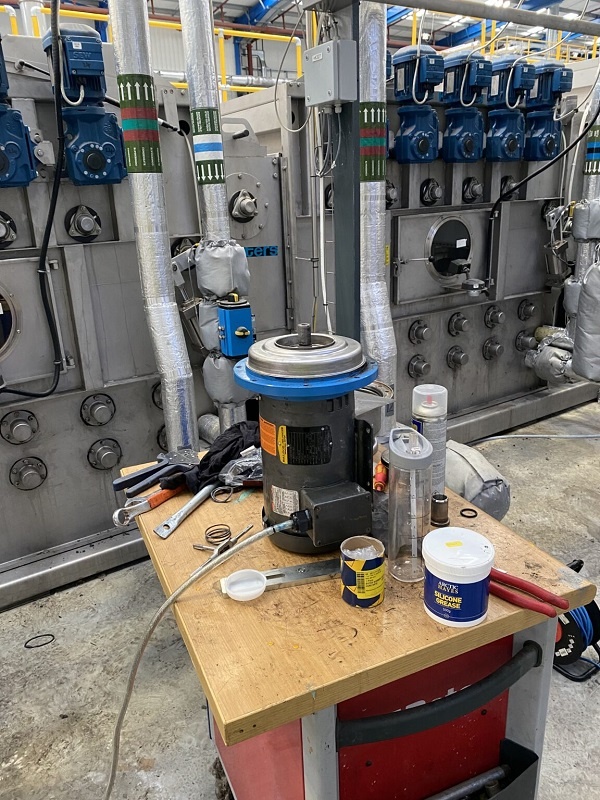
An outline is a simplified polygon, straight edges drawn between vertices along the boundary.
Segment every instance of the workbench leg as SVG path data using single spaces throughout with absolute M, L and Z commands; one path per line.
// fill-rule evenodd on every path
M 538 625 L 515 634 L 513 638 L 513 652 L 520 651 L 525 641 L 536 641 L 543 649 L 543 662 L 540 667 L 532 670 L 510 689 L 509 695 L 506 734 L 508 738 L 535 752 L 541 760 L 552 675 L 557 619 L 551 619 Z
M 332 706 L 309 716 L 302 718 L 302 738 L 304 781 L 305 800 L 339 800 L 338 759 L 336 745 L 336 707 Z

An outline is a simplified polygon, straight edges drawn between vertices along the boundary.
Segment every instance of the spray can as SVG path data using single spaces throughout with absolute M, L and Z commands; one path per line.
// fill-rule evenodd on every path
M 432 475 L 432 492 L 444 494 L 445 488 L 447 417 L 448 392 L 444 386 L 430 384 L 417 385 L 413 390 L 412 403 L 412 426 L 431 443 L 433 450 Z

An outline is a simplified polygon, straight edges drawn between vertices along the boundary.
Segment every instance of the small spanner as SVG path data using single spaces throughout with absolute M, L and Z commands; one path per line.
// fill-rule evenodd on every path
M 165 539 L 169 537 L 184 520 L 198 507 L 210 497 L 211 493 L 219 484 L 217 483 L 212 483 L 202 489 L 195 495 L 178 511 L 163 523 L 154 528 L 154 532 L 161 538 Z
M 157 507 L 168 500 L 178 495 L 184 490 L 185 486 L 182 485 L 173 489 L 158 490 L 147 496 L 131 498 L 126 501 L 124 507 L 117 509 L 113 514 L 113 522 L 116 527 L 125 527 L 129 525 L 135 517 L 152 509 Z

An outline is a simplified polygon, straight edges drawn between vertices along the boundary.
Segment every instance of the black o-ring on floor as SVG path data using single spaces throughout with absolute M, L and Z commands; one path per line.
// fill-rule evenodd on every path
M 465 518 L 472 519 L 476 518 L 478 516 L 478 512 L 475 509 L 471 508 L 464 508 L 460 510 L 460 515 Z
M 55 636 L 51 634 L 47 633 L 48 634 L 42 634 L 32 637 L 25 642 L 24 647 L 28 649 L 33 649 L 45 646 L 55 641 Z M 45 640 L 38 643 L 34 644 L 37 640 Z

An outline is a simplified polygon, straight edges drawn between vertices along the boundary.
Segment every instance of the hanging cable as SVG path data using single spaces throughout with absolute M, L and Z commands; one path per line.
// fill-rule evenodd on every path
M 115 783 L 119 759 L 121 734 L 126 714 L 132 695 L 138 670 L 146 648 L 156 628 L 168 610 L 173 604 L 186 590 L 213 570 L 247 547 L 272 534 L 293 529 L 295 525 L 294 521 L 289 520 L 265 529 L 236 544 L 221 554 L 211 558 L 205 563 L 192 572 L 185 582 L 176 589 L 164 602 L 153 617 L 138 647 L 130 670 L 125 694 L 114 731 L 111 767 L 106 789 L 103 800 L 110 800 Z
M 299 128 L 295 129 L 287 127 L 283 122 L 279 114 L 278 103 L 278 99 L 277 95 L 279 82 L 285 59 L 292 41 L 305 15 L 305 9 L 299 10 L 299 16 L 288 41 L 281 60 L 277 73 L 274 88 L 274 105 L 277 119 L 281 127 L 288 132 L 293 133 L 299 133 L 306 128 L 312 115 L 313 110 L 312 106 L 309 110 L 306 120 Z
M 61 68 L 60 89 L 61 95 L 66 104 L 72 107 L 77 107 L 81 105 L 85 96 L 85 88 L 82 82 L 80 83 L 79 90 L 79 97 L 77 101 L 71 101 L 66 94 L 64 84 L 64 69 Z M 62 39 L 59 38 L 60 49 L 61 67 L 63 62 L 63 48 Z
M 50 334 L 53 349 L 54 367 L 53 376 L 50 386 L 45 391 L 33 392 L 0 387 L 0 393 L 30 398 L 44 398 L 54 393 L 58 385 L 63 362 L 58 329 L 51 303 L 49 288 L 50 278 L 46 261 L 58 198 L 65 147 L 65 140 L 60 89 L 62 72 L 59 24 L 59 0 L 51 0 L 51 30 L 52 42 L 51 46 L 54 90 L 54 104 L 58 149 L 50 201 L 38 263 L 38 276 L 42 303 Z
M 412 84 L 412 95 L 414 103 L 418 105 L 424 105 L 427 101 L 429 97 L 429 91 L 426 91 L 423 99 L 419 101 L 416 96 L 416 89 L 417 77 L 420 65 L 421 57 L 421 46 L 422 34 L 425 17 L 427 12 L 424 9 L 421 15 L 418 33 L 417 52 L 415 68 Z

